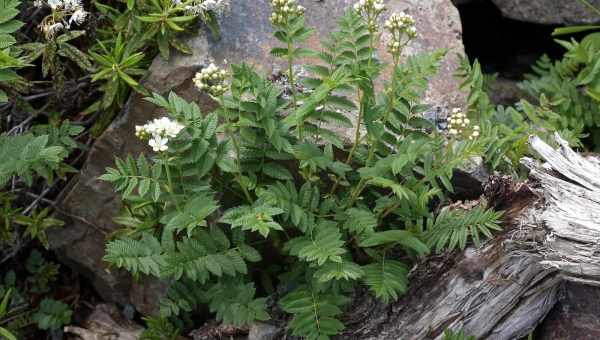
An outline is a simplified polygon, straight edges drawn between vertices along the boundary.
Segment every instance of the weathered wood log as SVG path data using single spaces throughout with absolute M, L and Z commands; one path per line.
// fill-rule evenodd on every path
M 461 254 L 431 258 L 417 265 L 411 274 L 411 289 L 405 296 L 394 304 L 383 306 L 367 296 L 358 299 L 347 322 L 348 329 L 341 339 L 442 339 L 445 328 L 462 329 L 479 339 L 503 340 L 524 338 L 541 322 L 556 303 L 559 291 L 565 282 L 578 283 L 570 286 L 600 286 L 600 162 L 582 157 L 569 148 L 565 141 L 556 134 L 557 150 L 536 137 L 530 137 L 530 146 L 546 163 L 527 158 L 521 161 L 530 171 L 530 181 L 526 183 L 513 183 L 509 178 L 492 178 L 486 187 L 486 197 L 498 208 L 506 211 L 506 225 L 504 231 L 479 249 L 468 248 Z
M 66 326 L 64 330 L 66 334 L 72 334 L 75 336 L 68 339 L 87 340 L 137 340 L 143 331 L 142 327 L 131 321 L 123 318 L 119 310 L 115 305 L 105 304 L 99 304 L 93 311 L 81 327 L 71 326 Z

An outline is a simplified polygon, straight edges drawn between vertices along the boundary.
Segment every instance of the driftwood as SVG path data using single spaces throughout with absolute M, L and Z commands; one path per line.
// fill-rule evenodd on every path
M 569 148 L 565 142 L 556 134 L 557 150 L 536 137 L 530 137 L 530 146 L 546 163 L 527 158 L 521 161 L 530 171 L 530 182 L 517 184 L 506 178 L 492 178 L 485 189 L 488 200 L 507 213 L 505 231 L 479 249 L 469 248 L 454 257 L 431 258 L 416 267 L 411 274 L 411 291 L 393 305 L 384 306 L 367 297 L 355 299 L 356 305 L 346 323 L 349 329 L 340 339 L 442 339 L 444 329 L 463 329 L 478 339 L 503 340 L 524 338 L 541 323 L 556 303 L 565 281 L 591 287 L 600 286 L 600 162 L 582 157 Z
M 132 321 L 124 319 L 116 305 L 102 304 L 96 306 L 94 310 L 84 323 L 83 327 L 67 326 L 64 329 L 65 333 L 75 335 L 69 339 L 76 340 L 137 340 L 144 329 Z

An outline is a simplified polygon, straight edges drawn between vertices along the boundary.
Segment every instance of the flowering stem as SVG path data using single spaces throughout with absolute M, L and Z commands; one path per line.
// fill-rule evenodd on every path
M 240 186 L 248 203 L 253 203 L 254 201 L 242 179 L 241 154 L 241 150 L 236 135 L 232 130 L 233 122 L 230 120 L 229 115 L 226 115 L 228 123 L 226 129 L 226 133 L 232 141 L 236 155 L 235 154 L 236 169 L 235 176 L 236 180 Z M 223 96 L 220 96 L 220 100 L 221 108 L 225 110 L 224 100 Z M 240 111 L 240 107 L 238 107 L 238 112 Z
M 162 159 L 165 170 L 167 177 L 168 184 L 167 188 L 173 202 L 173 203 L 178 211 L 181 211 L 181 208 L 180 208 L 174 192 L 171 174 L 170 172 L 170 168 L 168 162 L 168 158 L 166 154 L 162 152 L 160 154 Z
M 345 164 L 350 164 L 352 161 L 358 145 L 360 144 L 361 136 L 360 131 L 364 108 L 363 108 L 361 92 L 362 91 L 358 90 L 358 99 L 360 104 L 359 113 L 357 120 L 357 124 L 355 132 L 355 138 L 354 143 L 346 159 Z M 339 185 L 340 178 L 338 177 L 335 181 L 328 195 L 328 196 L 332 196 L 336 191 Z
M 231 133 L 229 126 L 227 130 L 228 130 L 230 134 L 230 137 L 232 140 L 236 154 L 236 169 L 237 167 L 236 176 L 236 180 L 240 186 L 245 196 L 249 203 L 253 203 L 253 200 L 245 184 L 242 179 L 241 172 L 240 148 L 237 139 L 234 135 L 234 133 Z
M 291 89 L 292 97 L 293 109 L 296 110 L 297 106 L 297 99 L 295 79 L 293 71 L 294 58 L 293 53 L 294 55 L 294 50 L 292 42 L 288 41 L 287 45 L 288 53 L 288 73 L 289 81 Z M 298 129 L 298 137 L 301 142 L 303 138 L 303 128 L 304 122 L 300 122 Z M 288 28 L 288 38 L 291 33 Z

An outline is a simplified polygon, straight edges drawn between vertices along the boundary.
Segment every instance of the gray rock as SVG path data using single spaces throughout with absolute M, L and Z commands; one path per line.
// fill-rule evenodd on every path
M 542 339 L 565 340 L 573 339 L 584 340 L 600 339 L 600 306 L 597 302 L 600 297 L 600 289 L 596 287 L 587 286 L 574 283 L 565 283 L 561 288 L 558 298 L 558 302 L 550 312 L 542 323 L 536 330 L 536 338 Z
M 457 169 L 453 172 L 452 182 L 454 189 L 454 191 L 451 196 L 455 199 L 464 200 L 474 200 L 479 198 L 483 193 L 484 186 L 487 182 L 490 175 L 489 171 L 484 163 L 481 157 L 477 156 L 470 159 L 470 161 L 461 168 Z
M 509 106 L 513 105 L 521 100 L 525 98 L 529 100 L 535 98 L 529 98 L 528 94 L 523 90 L 519 86 L 519 81 L 514 80 L 500 77 L 495 80 L 491 85 L 490 94 L 490 99 L 492 103 L 498 105 Z
M 113 166 L 115 157 L 124 157 L 128 154 L 138 154 L 149 150 L 134 136 L 134 127 L 161 114 L 155 106 L 143 100 L 140 95 L 134 93 L 120 116 L 98 139 L 90 150 L 87 161 L 81 171 L 64 192 L 58 203 L 58 209 L 68 226 L 49 234 L 51 245 L 65 262 L 88 277 L 105 300 L 122 304 L 132 303 L 141 313 L 149 313 L 156 310 L 159 296 L 164 289 L 164 284 L 147 280 L 138 284 L 126 273 L 108 268 L 102 260 L 107 236 L 119 228 L 113 221 L 121 207 L 120 200 L 110 185 L 97 180 L 107 166 Z M 159 58 L 154 60 L 144 84 L 149 90 L 165 94 L 172 89 L 188 100 L 196 100 L 206 112 L 215 106 L 211 100 L 194 89 L 191 79 L 200 68 L 212 62 L 223 65 L 226 59 L 231 63 L 247 62 L 266 72 L 281 69 L 282 63 L 270 56 L 270 49 L 278 44 L 271 35 L 272 29 L 268 20 L 270 13 L 270 0 L 231 0 L 231 6 L 221 19 L 221 40 L 215 40 L 203 32 L 187 40 L 195 54 L 187 56 L 176 54 L 167 62 Z M 404 10 L 416 17 L 419 36 L 407 49 L 409 54 L 443 48 L 448 49 L 448 55 L 441 67 L 439 75 L 433 78 L 425 99 L 431 103 L 444 103 L 449 107 L 460 106 L 464 101 L 464 95 L 458 89 L 460 82 L 452 77 L 458 63 L 456 53 L 464 53 L 460 19 L 457 11 L 450 0 L 388 0 L 389 13 Z M 301 4 L 307 8 L 307 23 L 317 29 L 317 33 L 306 44 L 316 48 L 320 39 L 336 28 L 336 21 L 355 0 L 328 0 L 324 1 L 300 0 Z M 384 59 L 388 58 L 381 43 L 381 54 Z M 339 131 L 343 135 L 351 132 Z
M 280 334 L 282 330 L 275 326 L 269 324 L 257 322 L 251 325 L 249 331 L 248 335 L 247 340 L 275 340 Z
M 567 25 L 574 24 L 594 23 L 600 21 L 600 16 L 596 14 L 576 0 L 492 0 L 495 4 L 502 12 L 505 17 L 522 21 L 543 24 L 563 24 Z M 600 8 L 600 0 L 588 0 L 595 8 Z

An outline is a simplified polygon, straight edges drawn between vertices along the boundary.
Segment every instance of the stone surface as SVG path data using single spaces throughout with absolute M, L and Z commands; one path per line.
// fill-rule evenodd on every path
M 536 331 L 536 339 L 569 340 L 573 339 L 582 340 L 591 340 L 600 339 L 600 303 L 600 288 L 571 283 L 565 283 L 558 296 L 558 302 L 550 312 L 544 321 Z
M 483 161 L 482 157 L 477 156 L 472 158 L 464 167 L 455 170 L 453 174 L 452 181 L 454 191 L 451 195 L 453 199 L 464 200 L 477 200 L 483 193 L 483 189 L 488 180 L 490 175 L 489 171 Z
M 281 335 L 282 331 L 281 329 L 275 326 L 269 324 L 263 323 L 258 322 L 251 325 L 249 331 L 247 340 L 275 340 Z
M 600 22 L 600 16 L 596 14 L 576 0 L 492 0 L 502 12 L 504 16 L 512 19 L 534 23 L 547 24 L 578 24 Z M 600 0 L 588 0 L 595 8 L 600 8 Z
M 525 99 L 533 101 L 534 98 L 530 98 L 526 92 L 519 88 L 519 81 L 511 79 L 505 78 L 500 77 L 491 83 L 490 95 L 490 99 L 492 103 L 498 105 L 509 106 L 513 105 L 522 99 Z
M 107 237 L 119 228 L 113 221 L 121 206 L 119 198 L 113 191 L 110 185 L 97 180 L 107 166 L 113 166 L 115 156 L 123 157 L 129 154 L 136 154 L 148 150 L 134 137 L 134 127 L 160 114 L 156 108 L 134 93 L 121 115 L 102 135 L 90 150 L 86 164 L 59 200 L 58 209 L 68 226 L 50 234 L 51 245 L 64 261 L 90 278 L 101 296 L 109 301 L 134 305 L 140 312 L 147 313 L 155 310 L 163 286 L 155 282 L 135 283 L 127 274 L 113 269 L 109 271 L 102 259 Z M 144 85 L 152 91 L 162 93 L 174 90 L 186 99 L 199 101 L 202 108 L 209 110 L 212 104 L 207 97 L 199 94 L 193 87 L 191 79 L 200 68 L 213 61 L 218 64 L 247 62 L 268 73 L 282 68 L 268 53 L 277 43 L 271 35 L 272 29 L 268 20 L 270 13 L 270 0 L 231 0 L 231 7 L 224 13 L 221 23 L 221 40 L 215 40 L 203 33 L 189 38 L 188 43 L 194 51 L 194 55 L 186 56 L 174 54 L 168 63 L 157 57 L 151 67 Z M 458 91 L 459 81 L 452 77 L 458 63 L 456 53 L 464 53 L 461 38 L 460 16 L 450 0 L 389 0 L 388 4 L 389 12 L 405 10 L 416 18 L 419 37 L 407 48 L 407 52 L 432 51 L 438 48 L 448 48 L 448 55 L 441 67 L 439 75 L 433 79 L 426 97 L 428 102 L 438 104 L 442 103 L 448 107 L 459 106 L 464 102 L 464 95 Z M 313 47 L 318 47 L 319 38 L 323 38 L 336 27 L 336 20 L 354 0 L 299 0 L 307 9 L 307 23 L 317 29 L 317 33 L 307 44 Z M 381 51 L 382 57 L 387 58 L 387 53 Z

